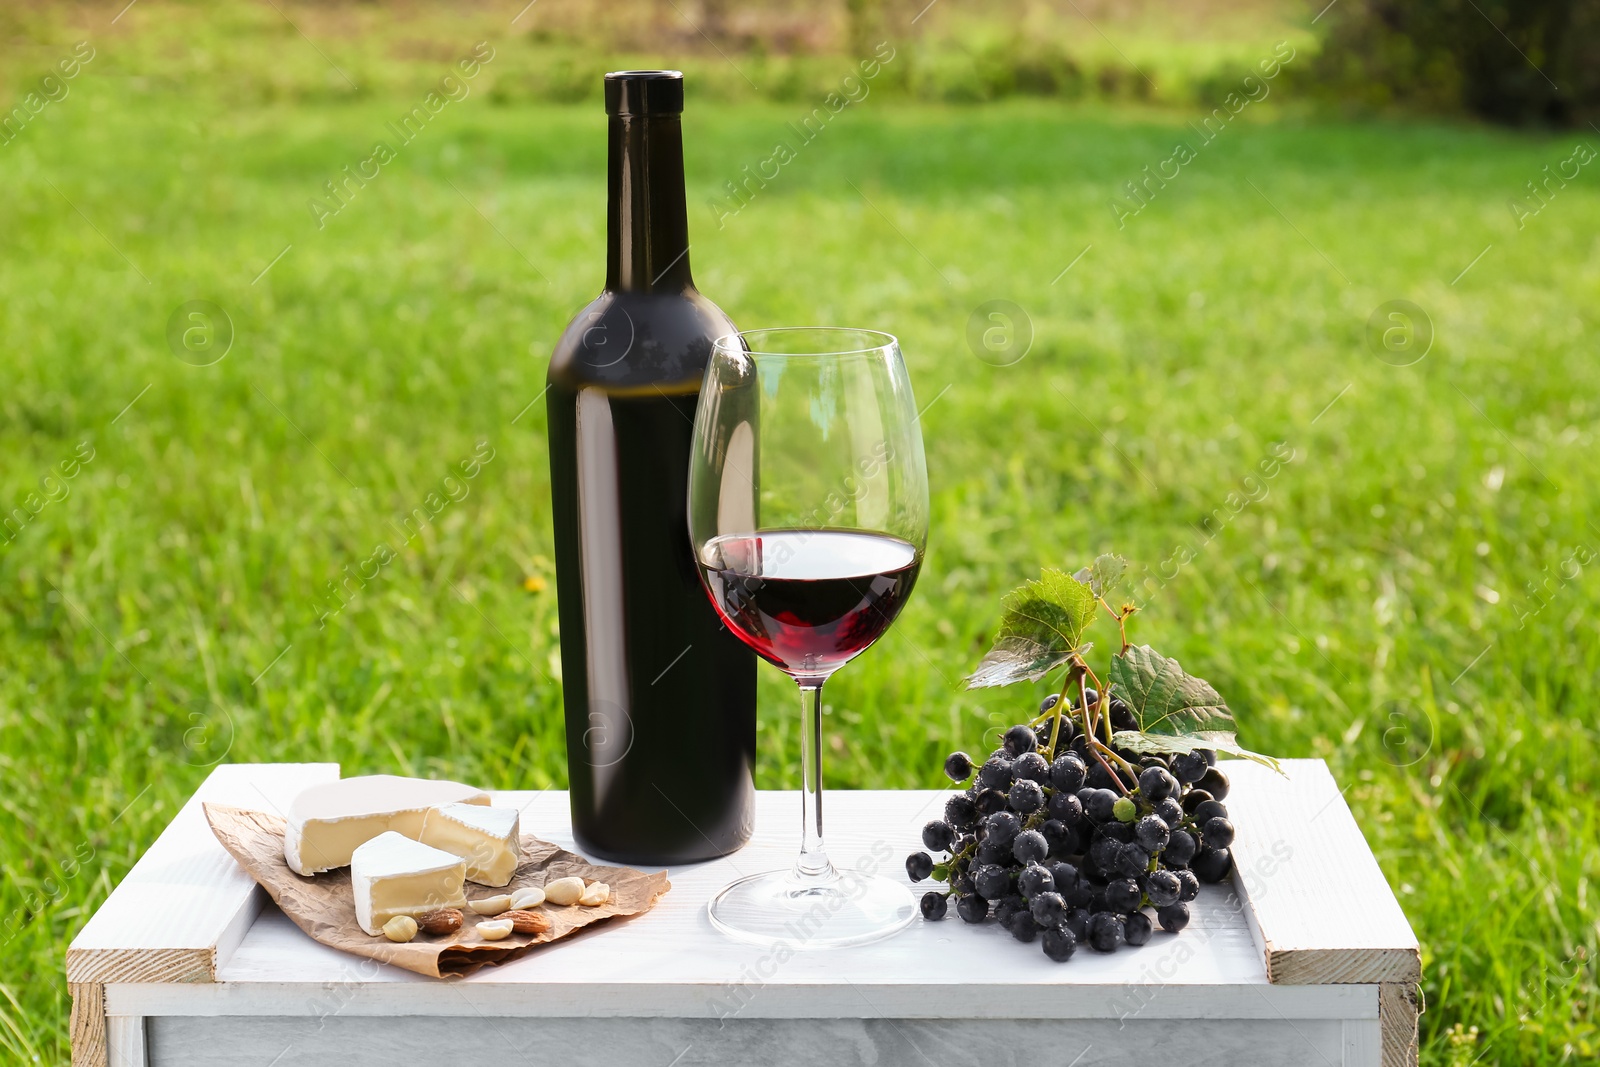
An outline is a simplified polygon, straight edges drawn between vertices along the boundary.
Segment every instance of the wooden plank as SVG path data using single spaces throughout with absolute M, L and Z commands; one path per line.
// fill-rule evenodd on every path
M 1284 760 L 1287 779 L 1260 765 L 1236 759 L 1223 764 L 1233 786 L 1225 802 L 1236 830 L 1234 886 L 1272 982 L 1287 985 L 1413 983 L 1420 981 L 1420 956 L 1416 938 L 1328 769 L 1321 760 Z
M 1343 1064 L 1382 1064 L 1382 1038 L 1379 1021 L 1375 1019 L 1345 1020 L 1343 1025 L 1344 1047 Z M 1285 986 L 1277 988 L 1308 988 Z M 1316 1067 L 1313 1063 L 1302 1067 Z
M 108 1055 L 104 987 L 98 983 L 69 983 L 72 1006 L 69 1028 L 72 1067 L 108 1067 Z
M 171 1018 L 150 1020 L 150 1067 L 388 1067 L 403 1063 L 510 1063 L 567 1067 L 665 1067 L 672 1064 L 760 1064 L 764 1067 L 837 1067 L 842 1063 L 871 1063 L 881 1067 L 964 1067 L 968 1065 L 1035 1062 L 1061 1067 L 1115 1067 L 1171 1060 L 1177 1032 L 1185 1049 L 1202 1050 L 1200 1063 L 1233 1067 L 1282 1067 L 1287 1063 L 1313 1067 L 1378 1067 L 1378 1060 L 1347 1057 L 1342 1023 L 1332 1020 L 1273 1019 L 1242 1022 L 1224 1018 L 1191 1020 L 1176 1032 L 1172 1024 L 1154 1020 L 1122 1026 L 1115 1020 L 1013 1020 L 850 1018 L 703 1020 L 655 1019 L 462 1019 L 416 1016 L 398 1020 L 335 1016 L 311 1023 L 301 1018 Z M 1020 1050 L 1043 1050 L 1025 1057 Z
M 941 923 L 916 922 L 896 938 L 842 952 L 777 952 L 735 942 L 714 932 L 704 911 L 711 894 L 737 876 L 791 864 L 797 843 L 798 794 L 761 792 L 752 843 L 731 857 L 672 870 L 673 887 L 656 908 L 618 930 L 600 929 L 535 953 L 511 966 L 485 969 L 451 986 L 472 997 L 479 985 L 516 987 L 496 1003 L 522 1003 L 536 1013 L 680 1011 L 711 1014 L 710 1002 L 751 1002 L 748 1011 L 806 1014 L 805 998 L 854 997 L 853 988 L 905 990 L 903 1011 L 918 1015 L 921 1003 L 960 1004 L 959 1013 L 1006 1015 L 1027 1001 L 1043 1014 L 1075 1001 L 1081 989 L 1099 987 L 1108 1005 L 1118 998 L 1133 1003 L 1154 984 L 1157 999 L 1177 997 L 1184 988 L 1201 986 L 1258 987 L 1271 996 L 1263 960 L 1238 907 L 1226 907 L 1227 887 L 1205 887 L 1189 929 L 1180 935 L 1158 933 L 1149 945 L 1105 956 L 1084 950 L 1065 966 L 1048 961 L 1037 945 L 1018 945 L 994 923 L 974 930 L 953 917 Z M 238 987 L 266 984 L 340 989 L 360 998 L 368 985 L 420 984 L 424 991 L 438 988 L 423 977 L 355 959 L 312 942 L 275 911 L 267 911 L 219 973 L 219 980 Z M 950 794 L 942 791 L 841 791 L 827 796 L 830 853 L 845 867 L 869 861 L 891 878 L 904 878 L 903 856 L 920 847 L 920 827 Z M 549 840 L 571 846 L 567 797 L 553 793 L 499 793 L 495 802 L 523 807 L 523 826 Z M 155 1015 L 169 1009 L 118 1001 L 114 1011 Z M 1355 996 L 1367 1017 L 1376 1018 L 1376 990 Z
M 1379 1019 L 1382 1037 L 1382 1067 L 1417 1067 L 1419 1054 L 1418 1029 L 1418 997 L 1416 985 L 1409 983 L 1387 983 L 1379 987 Z
M 706 900 L 731 878 L 792 861 L 798 794 L 761 792 L 757 798 L 756 836 L 735 856 L 671 871 L 674 887 L 654 910 L 615 931 L 599 930 L 549 948 L 508 966 L 481 970 L 440 995 L 438 982 L 321 947 L 273 909 L 264 912 L 210 987 L 113 984 L 107 991 L 108 1010 L 129 1015 L 302 1015 L 331 1009 L 347 1014 L 530 1016 L 818 1017 L 866 1013 L 865 993 L 881 1011 L 900 1017 L 1206 1018 L 1219 1017 L 1377 1019 L 1377 986 L 1272 987 L 1241 910 L 1224 887 L 1205 886 L 1189 929 L 1179 936 L 1159 933 L 1149 945 L 1104 956 L 1084 950 L 1066 965 L 1052 963 L 1034 946 L 1018 945 L 994 924 L 975 930 L 952 918 L 942 923 L 917 923 L 894 939 L 841 952 L 773 952 L 717 936 L 705 916 Z M 850 791 L 827 796 L 830 851 L 844 865 L 871 860 L 892 877 L 904 877 L 901 856 L 919 846 L 920 825 L 944 803 L 945 791 Z M 495 802 L 521 807 L 524 826 L 550 840 L 572 845 L 566 794 L 497 793 Z
M 228 764 L 217 767 L 71 943 L 66 956 L 67 979 L 72 983 L 214 981 L 219 958 L 226 956 L 246 934 L 265 897 L 218 843 L 204 821 L 201 805 L 207 801 L 282 810 L 304 786 L 339 777 L 337 764 Z
M 107 1017 L 109 1067 L 148 1067 L 145 1022 L 142 1017 L 112 1015 Z
M 206 984 L 115 984 L 105 987 L 109 1011 L 149 1016 L 252 1017 L 341 1015 L 351 1017 L 558 1018 L 580 1014 L 596 1018 L 761 1018 L 864 1017 L 882 1013 L 901 1018 L 990 1018 L 1139 1021 L 1232 1018 L 1241 1020 L 1316 1019 L 1378 1023 L 1378 989 L 1373 985 L 1277 986 L 1262 984 L 1139 987 L 1078 984 L 1053 988 L 1024 983 L 974 992 L 955 975 L 950 980 L 909 985 L 849 983 L 810 986 L 775 984 L 760 988 L 686 984 L 676 987 L 638 987 L 630 1001 L 627 988 L 599 984 L 451 981 L 445 993 L 437 980 L 396 983 L 362 980 L 358 963 L 343 982 L 222 982 Z M 997 944 L 994 951 L 1005 952 L 1012 946 Z

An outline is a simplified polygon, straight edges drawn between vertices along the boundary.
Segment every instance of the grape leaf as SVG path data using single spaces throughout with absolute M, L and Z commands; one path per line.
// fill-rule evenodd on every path
M 1235 721 L 1224 700 L 1208 682 L 1185 673 L 1177 661 L 1163 656 L 1147 645 L 1131 647 L 1113 658 L 1109 674 L 1124 701 L 1132 708 L 1141 732 L 1174 735 L 1213 731 L 1234 732 Z
M 1098 556 L 1090 567 L 1083 568 L 1074 575 L 1075 579 L 1089 585 L 1095 597 L 1104 598 L 1121 583 L 1127 569 L 1127 560 L 1119 555 L 1109 553 Z
M 1088 585 L 1058 570 L 1045 569 L 1037 581 L 1029 581 L 1006 596 L 999 635 L 992 647 L 966 681 L 967 688 L 1001 686 L 1024 680 L 1036 680 L 1067 661 L 1078 651 L 1083 631 L 1093 617 L 1098 601 Z
M 1236 743 L 1232 733 L 1224 732 L 1184 735 L 1164 735 L 1143 733 L 1138 731 L 1116 731 L 1112 738 L 1114 747 L 1139 754 L 1171 754 L 1191 752 L 1197 749 L 1211 749 L 1228 753 L 1268 766 L 1279 773 L 1283 773 L 1277 760 L 1244 748 Z
M 1134 646 L 1113 658 L 1109 673 L 1112 684 L 1133 713 L 1139 729 L 1115 734 L 1112 742 L 1134 752 L 1187 752 L 1201 747 L 1223 751 L 1279 769 L 1276 761 L 1242 748 L 1235 740 L 1236 722 L 1221 695 L 1205 680 L 1186 674 L 1176 660 L 1165 657 L 1146 645 Z

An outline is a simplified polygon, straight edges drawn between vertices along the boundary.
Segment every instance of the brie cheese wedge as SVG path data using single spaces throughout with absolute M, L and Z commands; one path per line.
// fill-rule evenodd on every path
M 502 887 L 509 884 L 521 859 L 518 809 L 457 803 L 430 809 L 426 814 L 418 840 L 423 843 L 463 858 L 467 864 L 467 880 L 487 886 Z
M 461 858 L 420 843 L 390 830 L 356 848 L 351 861 L 352 888 L 358 923 L 367 934 L 377 936 L 389 920 L 400 915 L 415 917 L 441 908 L 459 908 L 465 906 L 464 883 L 466 864 Z
M 310 875 L 349 865 L 356 849 L 389 830 L 417 839 L 429 809 L 448 804 L 489 805 L 488 793 L 458 782 L 420 779 L 386 775 L 347 778 L 310 787 L 299 793 L 288 811 L 284 854 L 289 867 L 300 875 Z

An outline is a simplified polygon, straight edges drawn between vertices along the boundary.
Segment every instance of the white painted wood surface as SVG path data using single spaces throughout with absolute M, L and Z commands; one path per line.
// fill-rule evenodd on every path
M 613 928 L 603 928 L 550 946 L 512 965 L 485 969 L 458 981 L 458 1005 L 444 1011 L 532 1014 L 713 1015 L 748 1001 L 742 1015 L 871 1014 L 855 989 L 881 989 L 886 1010 L 905 1017 L 963 1015 L 1056 1014 L 1064 1008 L 1047 1002 L 1019 1009 L 1027 991 L 1071 986 L 1073 1006 L 1095 1003 L 1090 1015 L 1103 1014 L 1133 986 L 1155 988 L 1157 1003 L 1197 986 L 1255 986 L 1267 999 L 1306 996 L 1270 987 L 1243 913 L 1224 887 L 1206 887 L 1190 929 L 1179 935 L 1158 934 L 1147 947 L 1103 955 L 1085 951 L 1064 966 L 1050 962 L 1036 946 L 1017 945 L 995 923 L 973 931 L 953 916 L 941 923 L 918 923 L 892 939 L 847 950 L 783 953 L 742 944 L 716 934 L 704 911 L 711 894 L 735 877 L 789 864 L 798 840 L 799 800 L 796 793 L 762 792 L 757 799 L 756 833 L 750 844 L 732 857 L 672 870 L 673 888 L 651 912 Z M 304 1003 L 307 988 L 348 987 L 351 1004 L 373 1005 L 376 1012 L 408 995 L 387 987 L 413 987 L 423 999 L 434 999 L 435 980 L 351 957 L 312 942 L 279 914 L 266 914 L 216 974 L 225 989 L 181 990 L 180 997 L 196 1007 L 202 998 L 226 997 L 234 1014 L 274 1014 L 287 1003 Z M 840 791 L 826 797 L 829 849 L 841 865 L 873 864 L 890 877 L 904 878 L 903 856 L 919 847 L 920 825 L 941 810 L 944 791 Z M 566 795 L 499 793 L 495 801 L 524 808 L 522 824 L 538 835 L 573 848 Z M 108 989 L 108 1011 L 152 1013 L 120 985 Z M 1247 1004 L 1242 1010 L 1273 1014 L 1273 1007 Z M 1087 1001 L 1076 994 L 1085 988 L 1099 991 Z M 1376 995 L 1368 995 L 1368 1014 L 1376 1014 Z
M 856 1018 L 701 1020 L 657 1019 L 480 1019 L 425 1017 L 396 1022 L 362 1017 L 209 1019 L 176 1017 L 151 1020 L 151 1067 L 394 1067 L 400 1065 L 516 1064 L 522 1067 L 835 1067 L 861 1063 L 882 1067 L 1127 1067 L 1131 1064 L 1167 1062 L 1178 1052 L 1184 1065 L 1209 1067 L 1377 1067 L 1375 1058 L 1351 1058 L 1343 1024 L 1332 1020 L 1261 1020 L 1246 1024 L 1218 1018 L 1175 1023 L 1148 1021 L 1122 1026 L 1110 1019 L 1080 1021 Z
M 338 764 L 218 765 L 74 939 L 67 952 L 66 967 L 69 983 L 102 983 L 116 981 L 187 982 L 215 980 L 217 961 L 230 955 L 259 913 L 265 895 L 216 841 L 204 819 L 202 803 L 217 802 L 268 810 L 283 809 L 304 786 L 339 777 Z
M 507 966 L 448 981 L 450 995 L 440 996 L 441 982 L 316 946 L 313 952 L 296 943 L 305 937 L 281 915 L 264 914 L 215 985 L 112 984 L 106 988 L 108 1010 L 122 1014 L 277 1015 L 324 1011 L 347 1015 L 559 1016 L 721 1018 L 842 1016 L 1054 1018 L 1194 1018 L 1223 1012 L 1235 1018 L 1378 1018 L 1376 985 L 1271 986 L 1241 920 L 1228 914 L 1212 889 L 1197 921 L 1186 933 L 1107 956 L 1084 952 L 1065 965 L 1054 964 L 1035 946 L 1018 945 L 993 924 L 976 931 L 955 920 L 914 926 L 898 939 L 929 951 L 920 968 L 887 951 L 874 957 L 885 969 L 875 974 L 870 961 L 847 959 L 843 950 L 803 953 L 781 962 L 754 947 L 671 949 L 679 938 L 666 922 L 652 931 L 645 915 L 618 945 L 623 932 L 595 930 Z M 664 967 L 680 977 L 662 978 Z
M 1415 983 L 1421 979 L 1418 942 L 1325 763 L 1314 760 L 1294 760 L 1285 765 L 1291 777 L 1287 781 L 1259 765 L 1236 760 L 1225 765 L 1233 787 L 1226 801 L 1235 830 L 1235 880 L 1253 936 L 1265 958 L 1269 979 L 1276 984 Z
M 146 1020 L 141 1017 L 113 1015 L 107 1018 L 108 1067 L 147 1067 Z
M 796 793 L 759 793 L 756 837 L 734 857 L 670 871 L 674 888 L 646 915 L 558 943 L 513 963 L 442 982 L 345 955 L 312 942 L 269 904 L 231 947 L 225 913 L 240 914 L 238 878 L 216 877 L 215 863 L 233 864 L 202 822 L 181 817 L 165 835 L 182 839 L 161 851 L 208 875 L 175 880 L 184 894 L 208 884 L 219 900 L 195 901 L 205 921 L 179 924 L 184 951 L 194 953 L 202 925 L 218 931 L 209 966 L 184 979 L 119 979 L 98 963 L 108 1016 L 144 1023 L 150 1066 L 271 1062 L 259 1056 L 281 1028 L 321 1035 L 303 1048 L 354 1065 L 411 1062 L 433 1036 L 512 1027 L 531 1036 L 551 1027 L 589 1044 L 624 1032 L 636 1035 L 607 1062 L 667 1064 L 679 1050 L 652 1060 L 667 1035 L 722 1034 L 736 1023 L 756 1048 L 765 1040 L 801 1041 L 809 1026 L 842 1035 L 833 1055 L 802 1062 L 833 1062 L 849 1048 L 901 1062 L 884 1033 L 914 1032 L 950 1051 L 938 1064 L 963 1063 L 968 1039 L 949 1029 L 956 1021 L 1023 1020 L 1129 1049 L 1181 1025 L 1256 1036 L 1301 1051 L 1272 1060 L 1225 1054 L 1216 1063 L 1286 1062 L 1375 1066 L 1407 1063 L 1389 1047 L 1401 1028 L 1379 1012 L 1381 985 L 1308 953 L 1340 953 L 1347 935 L 1370 960 L 1415 953 L 1415 942 L 1341 798 L 1321 761 L 1288 761 L 1288 781 L 1230 760 L 1235 789 L 1227 801 L 1239 830 L 1237 887 L 1205 887 L 1189 930 L 1108 956 L 1081 950 L 1069 964 L 1053 964 L 1033 945 L 1018 945 L 992 924 L 975 930 L 955 919 L 914 925 L 896 938 L 860 948 L 789 954 L 743 945 L 717 935 L 704 914 L 709 895 L 733 877 L 789 864 L 800 833 Z M 825 797 L 829 850 L 842 865 L 864 863 L 903 879 L 903 857 L 919 846 L 919 827 L 940 810 L 947 791 L 837 792 Z M 572 848 L 566 794 L 499 793 L 495 801 L 524 807 L 524 828 Z M 224 802 L 273 809 L 239 795 L 257 775 L 279 782 L 333 776 L 333 767 L 218 769 Z M 97 915 L 73 948 L 165 951 L 154 927 L 116 945 Z M 1328 933 L 1317 927 L 1330 879 L 1367 896 L 1338 911 Z M 128 878 L 138 899 L 147 899 L 169 864 L 140 864 Z M 1303 976 L 1296 984 L 1269 981 L 1268 965 Z M 1380 936 L 1354 929 L 1365 914 L 1378 917 Z M 120 887 L 100 912 L 126 913 Z

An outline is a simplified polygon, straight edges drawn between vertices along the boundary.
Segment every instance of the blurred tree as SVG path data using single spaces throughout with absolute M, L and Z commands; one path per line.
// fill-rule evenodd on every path
M 885 24 L 883 0 L 846 0 L 845 4 L 848 22 L 849 47 L 852 55 L 866 56 L 871 54 L 876 44 L 882 40 Z
M 1312 75 L 1342 97 L 1378 106 L 1394 103 L 1442 109 L 1462 108 L 1489 120 L 1510 124 L 1577 124 L 1600 114 L 1600 0 L 1344 0 L 1327 11 L 1324 45 Z

